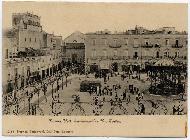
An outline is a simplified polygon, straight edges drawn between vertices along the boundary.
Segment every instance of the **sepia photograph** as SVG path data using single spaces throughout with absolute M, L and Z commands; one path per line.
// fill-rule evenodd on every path
M 187 52 L 188 48 L 188 4 L 182 3 L 81 3 L 59 2 L 8 2 L 4 1 L 2 5 L 3 12 L 2 15 L 3 24 L 2 35 L 2 87 L 3 91 L 2 96 L 2 115 L 14 117 L 41 117 L 48 116 L 73 117 L 78 116 L 93 117 L 140 116 L 150 116 L 153 118 L 159 116 L 173 116 L 177 118 L 181 116 L 187 116 L 187 60 L 188 56 Z

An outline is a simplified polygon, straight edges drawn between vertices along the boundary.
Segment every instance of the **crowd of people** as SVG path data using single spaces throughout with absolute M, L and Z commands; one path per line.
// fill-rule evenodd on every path
M 135 85 L 137 84 L 130 84 L 128 80 L 130 76 L 124 73 L 121 74 L 117 73 L 113 73 L 111 74 L 109 73 L 101 76 L 103 83 L 101 87 L 92 84 L 89 92 L 90 96 L 95 95 L 95 97 L 93 97 L 94 106 L 94 110 L 93 111 L 94 115 L 99 115 L 102 113 L 102 109 L 105 103 L 109 103 L 111 107 L 110 113 L 108 114 L 114 114 L 114 110 L 116 110 L 116 108 L 120 108 L 121 114 L 130 114 L 124 106 L 128 107 L 128 106 L 123 104 L 127 104 L 131 103 L 135 104 L 134 110 L 136 115 L 143 115 L 147 114 L 152 115 L 168 114 L 169 113 L 168 109 L 164 104 L 159 101 L 150 101 L 152 100 L 147 101 L 145 101 L 149 99 L 144 99 L 144 95 L 149 93 L 147 91 L 141 90 L 137 87 Z M 183 114 L 184 110 L 182 106 L 182 101 L 180 105 L 174 105 L 173 108 L 173 113 L 169 114 L 178 115 Z M 110 79 L 113 79 L 117 77 L 121 77 L 120 82 L 113 83 L 109 84 Z M 130 77 L 131 78 L 140 81 L 138 82 L 143 82 L 143 80 L 139 78 L 141 76 L 132 76 L 134 77 Z M 147 104 L 150 104 L 151 109 L 146 109 Z M 131 98 L 132 98 L 136 99 L 131 102 Z M 125 84 L 121 84 L 123 80 Z M 95 73 L 95 78 L 97 78 L 97 76 Z M 144 80 L 150 80 L 148 78 Z M 181 100 L 180 98 L 177 99 Z
M 141 89 L 140 85 L 144 84 L 146 79 L 146 82 L 150 82 L 150 80 L 147 76 L 145 79 L 141 79 L 141 75 L 137 72 L 124 73 L 114 72 L 109 73 L 104 72 L 99 75 L 95 72 L 92 79 L 99 79 L 101 82 L 101 84 L 92 83 L 87 91 L 91 99 L 92 100 L 88 103 L 81 102 L 80 95 L 73 96 L 73 103 L 72 101 L 71 106 L 67 111 L 67 115 L 72 115 L 74 111 L 81 115 L 89 115 L 86 110 L 82 106 L 84 104 L 92 106 L 92 113 L 95 115 L 100 115 L 105 114 L 104 111 L 105 107 L 108 110 L 107 115 L 120 115 L 124 114 L 129 115 L 159 115 L 168 114 L 170 108 L 167 108 L 165 104 L 161 101 L 148 99 L 147 97 L 150 96 L 145 88 Z M 42 80 L 34 82 L 30 82 L 24 87 L 20 89 L 15 89 L 11 92 L 3 95 L 3 114 L 12 114 L 17 115 L 21 114 L 30 115 L 37 115 L 38 112 L 40 116 L 44 114 L 44 113 L 39 104 L 43 101 L 46 103 L 48 102 L 48 96 L 52 94 L 52 104 L 50 105 L 52 109 L 52 114 L 57 115 L 62 115 L 62 107 L 61 107 L 64 103 L 60 102 L 59 91 L 63 89 L 64 82 L 67 88 L 68 79 L 66 78 L 71 74 L 82 74 L 76 65 L 75 69 L 72 65 L 72 67 L 66 67 L 67 72 L 59 71 L 52 75 Z M 168 115 L 180 115 L 185 113 L 183 105 L 182 107 L 182 102 L 177 105 L 173 105 L 171 109 L 173 112 Z M 179 97 L 179 101 L 185 101 L 183 96 L 183 100 Z M 88 75 L 85 77 L 90 79 Z
M 36 115 L 36 110 L 42 114 L 43 114 L 43 112 L 40 108 L 40 104 L 41 100 L 45 100 L 46 103 L 48 94 L 52 94 L 52 98 L 54 98 L 54 94 L 52 93 L 55 93 L 62 89 L 63 89 L 63 78 L 65 77 L 66 79 L 65 84 L 67 84 L 67 77 L 70 75 L 67 73 L 63 73 L 63 71 L 57 71 L 55 74 L 39 81 L 31 82 L 33 83 L 28 82 L 28 84 L 20 89 L 17 88 L 12 90 L 12 92 L 7 93 L 3 94 L 3 113 L 6 114 L 12 114 L 17 115 L 21 114 L 30 115 Z

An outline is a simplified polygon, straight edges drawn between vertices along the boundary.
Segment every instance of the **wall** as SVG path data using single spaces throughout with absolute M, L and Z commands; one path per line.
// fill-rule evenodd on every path
M 24 51 L 26 47 L 27 48 L 30 48 L 39 49 L 43 47 L 44 45 L 43 39 L 43 35 L 42 32 L 31 31 L 25 30 L 19 30 L 19 49 L 20 51 Z
M 157 34 L 141 35 L 137 35 L 115 34 L 86 34 L 85 47 L 86 45 L 85 60 L 87 62 L 87 66 L 89 64 L 95 63 L 99 64 L 102 59 L 103 58 L 99 59 L 100 57 L 105 56 L 105 52 L 107 52 L 106 58 L 111 61 L 112 61 L 114 57 L 115 51 L 117 51 L 117 57 L 120 57 L 113 61 L 116 61 L 120 63 L 121 63 L 121 59 L 125 58 L 128 62 L 134 62 L 133 57 L 136 51 L 137 53 L 138 51 L 138 57 L 136 61 L 138 62 L 147 60 L 153 57 L 155 58 L 156 56 L 156 52 L 159 51 L 160 58 L 163 58 L 166 51 L 168 51 L 170 57 L 174 57 L 176 51 L 179 51 L 179 57 L 183 57 L 187 57 L 187 45 L 186 43 L 187 39 L 187 35 L 175 34 Z M 183 45 L 183 47 L 181 48 L 174 48 L 171 46 L 175 44 L 176 39 L 179 40 L 179 46 Z M 151 48 L 144 47 L 140 47 L 144 45 L 146 40 L 148 40 L 149 44 L 154 46 Z M 167 38 L 169 40 L 169 44 L 167 46 L 165 43 Z M 155 47 L 155 44 L 159 44 L 160 47 L 158 48 Z M 136 42 L 137 45 L 135 47 L 134 40 L 138 40 Z M 96 56 L 93 56 L 93 52 L 95 52 Z M 117 40 L 117 43 L 114 42 L 114 40 Z M 93 44 L 95 39 L 95 45 Z M 184 60 L 183 58 L 181 59 Z

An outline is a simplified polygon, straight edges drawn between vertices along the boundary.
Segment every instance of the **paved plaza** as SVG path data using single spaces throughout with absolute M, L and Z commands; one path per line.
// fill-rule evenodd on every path
M 72 74 L 68 78 L 66 87 L 66 80 L 64 77 L 63 84 L 64 84 L 63 89 L 60 85 L 59 91 L 55 89 L 53 93 L 51 87 L 52 86 L 48 86 L 47 93 L 45 96 L 42 91 L 39 93 L 39 97 L 36 93 L 30 102 L 30 109 L 32 108 L 31 115 L 64 115 L 62 116 L 69 115 L 166 115 L 164 114 L 170 115 L 177 114 L 175 115 L 186 114 L 187 110 L 186 105 L 186 95 L 182 101 L 179 96 L 165 96 L 151 95 L 148 90 L 150 86 L 150 82 L 146 74 L 141 74 L 141 79 L 135 79 L 127 77 L 122 81 L 121 75 L 115 75 L 112 77 L 109 77 L 105 83 L 103 78 L 97 78 L 95 79 L 93 73 L 87 76 L 83 75 Z M 20 115 L 28 115 L 29 109 L 29 104 L 28 97 L 21 97 L 19 104 L 12 105 L 9 109 L 9 114 Z M 93 81 L 91 80 L 101 81 L 101 94 L 97 94 L 96 92 L 88 93 L 90 92 L 80 92 L 80 83 L 85 80 Z M 139 89 L 138 93 L 129 93 L 129 85 L 133 85 L 135 87 Z M 180 108 L 178 112 L 174 112 L 174 107 Z M 31 105 L 35 105 L 35 109 L 31 107 Z M 122 94 L 126 91 L 126 95 Z M 104 90 L 108 88 L 110 90 Z M 141 110 L 143 105 L 143 111 Z M 115 89 L 112 87 L 116 87 Z

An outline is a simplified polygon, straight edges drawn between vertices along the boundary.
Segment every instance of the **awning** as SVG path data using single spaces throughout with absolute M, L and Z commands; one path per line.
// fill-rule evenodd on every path
M 153 65 L 156 66 L 174 66 L 174 61 L 170 59 L 162 59 L 158 61 Z
M 109 69 L 109 61 L 107 61 L 103 60 L 105 61 L 100 61 L 100 69 Z

